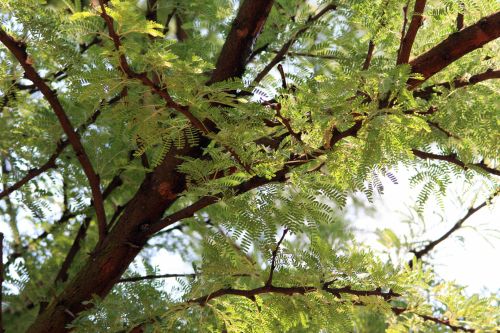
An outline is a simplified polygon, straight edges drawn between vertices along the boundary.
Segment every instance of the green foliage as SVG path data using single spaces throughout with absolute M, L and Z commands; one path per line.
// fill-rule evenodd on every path
M 26 45 L 31 63 L 55 92 L 75 128 L 104 189 L 118 173 L 123 184 L 104 201 L 108 220 L 119 215 L 146 178 L 167 160 L 178 159 L 177 176 L 186 178 L 186 186 L 163 216 L 168 216 L 204 198 L 216 198 L 214 203 L 152 238 L 125 275 L 159 274 L 151 263 L 158 253 L 174 252 L 194 268 L 194 276 L 178 277 L 175 283 L 156 280 L 116 284 L 109 296 L 87 301 L 94 306 L 78 315 L 71 325 L 75 332 L 126 332 L 141 324 L 147 332 L 450 332 L 451 326 L 472 328 L 481 333 L 499 330 L 498 295 L 467 295 L 462 287 L 441 280 L 419 262 L 385 262 L 374 250 L 358 241 L 349 217 L 350 205 L 358 193 L 371 200 L 383 190 L 383 181 L 399 182 L 394 175 L 398 169 L 415 170 L 408 180 L 418 193 L 416 212 L 422 213 L 432 199 L 443 205 L 443 198 L 459 172 L 472 182 L 478 173 L 489 188 L 497 188 L 498 180 L 479 165 L 499 166 L 499 84 L 492 79 L 456 90 L 452 83 L 458 77 L 466 78 L 499 66 L 500 43 L 493 42 L 462 57 L 424 83 L 423 88 L 444 82 L 452 84 L 438 86 L 428 99 L 415 96 L 406 83 L 415 76 L 408 64 L 394 66 L 400 42 L 403 0 L 336 0 L 337 9 L 312 22 L 311 18 L 330 1 L 277 0 L 253 49 L 265 48 L 249 60 L 244 76 L 207 85 L 241 0 L 156 1 L 156 22 L 146 18 L 147 1 L 111 0 L 107 9 L 122 44 L 119 50 L 105 28 L 100 9 L 92 7 L 89 1 L 0 0 L 1 27 Z M 6 251 L 23 257 L 7 264 L 3 307 L 7 332 L 24 330 L 36 317 L 40 304 L 51 301 L 64 289 L 64 282 L 52 283 L 86 215 L 93 220 L 69 271 L 71 280 L 91 255 L 98 238 L 88 181 L 73 151 L 68 147 L 55 159 L 57 164 L 10 195 L 23 236 L 19 242 L 9 239 Z M 0 157 L 11 165 L 11 172 L 2 171 L 3 189 L 45 163 L 57 148 L 58 140 L 66 138 L 46 99 L 30 84 L 13 55 L 0 49 Z M 499 9 L 496 0 L 430 1 L 411 55 L 422 54 L 456 31 L 456 15 L 464 12 L 466 26 Z M 198 118 L 218 128 L 205 134 L 140 80 L 123 74 L 123 58 L 134 72 L 142 74 Z M 254 290 L 267 285 L 272 268 L 274 286 L 312 288 L 291 294 L 272 292 L 246 296 L 228 294 L 200 303 L 196 299 L 228 289 Z M 257 85 L 253 80 L 288 41 L 294 41 L 282 62 L 287 88 L 275 68 Z M 464 165 L 416 158 L 413 149 L 457 157 Z M 380 240 L 386 247 L 401 250 L 406 244 L 389 229 L 379 230 Z M 357 291 L 377 291 L 371 296 L 328 292 L 327 288 L 351 288 Z M 240 187 L 253 179 L 267 179 L 267 184 L 242 194 Z M 369 40 L 377 46 L 369 68 L 363 68 Z M 343 133 L 360 124 L 359 131 L 333 142 L 333 133 Z M 2 228 L 10 218 L 2 201 L 0 220 Z M 201 150 L 196 157 L 179 154 L 187 148 Z M 286 169 L 286 182 L 272 181 Z M 389 291 L 399 295 L 388 300 L 380 295 Z M 444 325 L 426 318 L 445 318 Z M 184 41 L 177 37 L 181 32 L 189 36 Z M 99 117 L 89 122 L 97 110 Z M 290 135 L 288 125 L 297 136 Z

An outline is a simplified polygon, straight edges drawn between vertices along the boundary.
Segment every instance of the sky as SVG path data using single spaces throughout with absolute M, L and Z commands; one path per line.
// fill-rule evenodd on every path
M 451 228 L 458 220 L 464 216 L 471 205 L 475 207 L 482 203 L 489 195 L 483 183 L 477 183 L 472 186 L 466 185 L 464 180 L 457 177 L 448 190 L 443 202 L 443 207 L 437 204 L 437 200 L 431 197 L 425 208 L 425 212 L 422 220 L 415 219 L 415 214 L 411 215 L 411 208 L 419 192 L 410 186 L 408 179 L 409 173 L 408 169 L 395 173 L 399 184 L 394 184 L 388 180 L 384 181 L 384 194 L 376 196 L 375 201 L 376 213 L 373 215 L 359 214 L 355 223 L 356 227 L 363 231 L 358 234 L 363 241 L 380 250 L 384 248 L 378 241 L 375 231 L 379 229 L 389 228 L 401 239 L 410 235 L 410 229 L 408 224 L 403 222 L 410 219 L 421 226 L 425 223 L 425 231 L 419 240 L 433 240 L 438 238 Z M 462 228 L 434 248 L 429 259 L 434 264 L 434 268 L 437 275 L 447 281 L 455 281 L 459 284 L 465 286 L 468 293 L 482 292 L 485 288 L 491 291 L 500 291 L 500 213 L 500 201 L 497 196 L 491 203 L 467 219 Z

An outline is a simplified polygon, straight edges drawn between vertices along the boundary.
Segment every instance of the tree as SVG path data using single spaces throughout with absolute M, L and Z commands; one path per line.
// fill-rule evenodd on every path
M 426 255 L 463 225 L 467 218 L 488 204 L 498 191 L 498 82 L 500 16 L 497 1 L 351 0 L 305 2 L 292 0 L 193 1 L 137 0 L 50 1 L 2 0 L 1 102 L 2 222 L 10 228 L 5 244 L 3 322 L 8 332 L 171 332 L 261 332 L 438 331 L 494 332 L 500 327 L 496 295 L 466 297 L 456 285 L 438 282 L 423 261 Z M 421 189 L 417 204 L 421 211 L 430 197 L 441 197 L 456 176 L 484 183 L 492 197 L 475 205 L 442 237 L 419 245 L 407 244 L 415 256 L 408 264 L 385 263 L 352 236 L 343 216 L 347 198 L 360 191 L 370 198 L 380 186 L 381 178 L 394 179 L 392 169 L 403 166 L 417 171 L 411 181 Z M 176 252 L 193 265 L 192 273 L 157 276 L 148 261 L 160 247 Z M 177 277 L 181 289 L 166 293 L 161 277 Z M 141 259 L 148 274 L 139 278 L 132 262 Z

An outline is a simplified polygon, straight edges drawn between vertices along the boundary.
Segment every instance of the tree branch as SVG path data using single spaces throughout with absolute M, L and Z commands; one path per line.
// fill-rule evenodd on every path
M 452 34 L 446 39 L 426 52 L 409 62 L 412 69 L 412 73 L 422 75 L 422 79 L 413 78 L 408 80 L 408 85 L 409 89 L 414 89 L 432 76 L 463 56 L 479 48 L 500 36 L 500 11 L 499 11 L 481 19 L 476 23 L 457 32 Z
M 165 102 L 167 107 L 174 109 L 186 117 L 194 127 L 206 134 L 209 132 L 205 124 L 198 119 L 189 111 L 189 107 L 180 104 L 174 101 L 166 88 L 162 88 L 155 84 L 147 75 L 147 73 L 135 73 L 129 65 L 126 58 L 121 49 L 121 42 L 120 37 L 115 30 L 113 24 L 113 18 L 107 14 L 106 8 L 103 1 L 99 0 L 101 11 L 101 16 L 104 20 L 108 28 L 109 34 L 114 44 L 116 51 L 119 52 L 119 68 L 129 79 L 136 79 L 142 82 L 142 84 L 150 88 L 152 92 L 161 97 Z
M 500 79 L 500 70 L 489 69 L 482 73 L 471 76 L 469 79 L 459 78 L 454 79 L 451 83 L 449 82 L 444 82 L 425 87 L 426 88 L 416 90 L 413 92 L 413 96 L 427 100 L 431 98 L 433 94 L 440 95 L 443 93 L 434 89 L 441 87 L 448 89 L 456 89 L 473 85 L 491 79 Z
M 370 39 L 367 53 L 362 69 L 364 70 L 368 70 L 370 66 L 374 51 L 375 45 L 372 39 L 371 41 Z
M 252 52 L 252 48 L 266 21 L 273 4 L 274 0 L 245 0 L 241 5 L 237 15 L 232 25 L 217 61 L 215 70 L 213 71 L 210 79 L 207 83 L 208 85 L 235 77 L 241 77 L 244 73 L 247 61 Z
M 206 305 L 209 301 L 224 296 L 229 295 L 242 296 L 254 300 L 256 295 L 271 293 L 286 295 L 291 296 L 295 294 L 299 294 L 302 295 L 313 292 L 324 291 L 338 298 L 342 298 L 341 294 L 347 294 L 359 296 L 379 296 L 387 300 L 396 297 L 400 297 L 401 295 L 390 290 L 388 292 L 384 292 L 379 288 L 372 290 L 356 290 L 351 288 L 350 286 L 338 288 L 330 288 L 325 284 L 320 288 L 312 286 L 281 287 L 269 285 L 249 290 L 245 290 L 230 288 L 224 288 L 203 296 L 187 301 L 190 304 L 198 304 L 202 306 Z
M 143 229 L 149 237 L 166 227 L 180 220 L 191 217 L 200 210 L 210 205 L 215 203 L 221 199 L 223 195 L 220 194 L 202 197 L 192 204 L 176 212 L 149 226 L 145 226 Z M 228 191 L 234 195 L 241 194 L 266 184 L 273 182 L 285 181 L 286 175 L 290 170 L 290 166 L 288 164 L 282 169 L 274 174 L 276 175 L 270 179 L 264 178 L 266 177 L 255 176 L 237 186 L 231 187 Z M 297 160 L 296 166 L 302 163 L 308 162 L 306 158 L 301 160 Z
M 315 15 L 310 17 L 306 22 L 304 27 L 298 30 L 281 48 L 276 54 L 269 64 L 257 75 L 252 84 L 257 85 L 269 72 L 274 66 L 284 59 L 286 54 L 293 44 L 302 34 L 306 32 L 312 23 L 318 20 L 327 13 L 331 11 L 336 10 L 337 6 L 333 4 L 329 4 L 326 6 Z
M 290 296 L 297 294 L 302 295 L 313 292 L 323 291 L 331 294 L 338 299 L 342 298 L 342 294 L 347 294 L 359 296 L 377 296 L 382 297 L 385 301 L 390 302 L 392 298 L 400 297 L 401 295 L 392 291 L 384 292 L 379 288 L 367 291 L 355 290 L 349 286 L 341 288 L 329 288 L 327 283 L 320 288 L 308 286 L 296 287 L 284 287 L 266 286 L 249 290 L 244 290 L 229 288 L 220 289 L 208 295 L 187 301 L 188 304 L 197 304 L 204 307 L 210 300 L 228 295 L 245 297 L 255 302 L 255 296 L 261 294 L 267 294 L 272 293 Z M 476 332 L 475 329 L 455 325 L 451 324 L 449 320 L 435 317 L 428 315 L 411 312 L 407 308 L 394 307 L 389 308 L 395 315 L 399 316 L 405 313 L 411 314 L 419 317 L 427 321 L 431 321 L 437 324 L 443 325 L 454 331 Z M 129 332 L 134 332 L 141 333 L 145 331 L 145 326 L 153 321 L 148 320 L 134 326 Z M 367 306 L 364 302 L 357 300 L 352 300 L 352 304 L 356 306 Z
M 54 283 L 63 283 L 67 281 L 68 277 L 68 271 L 78 252 L 80 248 L 82 241 L 86 238 L 88 228 L 90 224 L 91 218 L 86 217 L 82 223 L 79 229 L 71 247 L 66 256 L 56 276 Z
M 471 328 L 468 328 L 461 326 L 452 325 L 448 319 L 443 319 L 434 317 L 429 315 L 421 314 L 413 312 L 409 312 L 408 309 L 396 307 L 391 307 L 391 310 L 398 316 L 405 312 L 407 312 L 423 319 L 429 321 L 445 326 L 449 328 L 453 331 L 455 332 L 459 331 L 470 332 L 476 332 L 476 330 Z
M 398 62 L 399 56 L 401 53 L 401 49 L 403 45 L 404 38 L 406 34 L 406 29 L 408 21 L 408 7 L 410 0 L 407 0 L 407 1 L 403 8 L 403 21 L 400 38 L 400 44 L 398 50 L 397 56 L 397 60 Z
M 271 105 L 271 108 L 275 110 L 276 114 L 276 116 L 285 127 L 290 135 L 292 135 L 297 141 L 298 142 L 302 142 L 301 135 L 301 133 L 299 133 L 295 132 L 291 126 L 290 120 L 289 118 L 285 118 L 281 113 L 281 103 L 278 103 Z
M 322 59 L 335 60 L 339 58 L 333 55 L 322 54 L 318 54 L 302 52 L 293 52 L 289 51 L 291 52 L 287 52 L 287 56 L 292 57 L 305 57 Z M 271 50 L 272 53 L 277 54 L 279 53 L 279 50 Z
M 45 163 L 39 167 L 34 169 L 30 169 L 26 175 L 21 179 L 9 187 L 8 188 L 4 188 L 2 192 L 0 192 L 0 199 L 4 198 L 20 188 L 31 180 L 51 169 L 57 168 L 56 160 L 65 148 L 68 146 L 69 142 L 68 140 L 61 140 L 57 143 L 55 152 L 50 156 L 46 163 Z
M 457 154 L 441 155 L 426 152 L 415 149 L 412 149 L 413 154 L 418 157 L 424 159 L 432 159 L 446 161 L 457 165 L 466 170 L 468 169 L 468 165 L 457 158 Z M 482 161 L 478 163 L 469 164 L 472 166 L 482 169 L 486 172 L 500 177 L 500 170 L 495 169 L 488 166 Z
M 168 216 L 157 222 L 150 225 L 149 223 L 143 224 L 140 228 L 149 238 L 164 228 L 183 219 L 191 217 L 200 210 L 218 201 L 223 197 L 221 193 L 216 195 L 202 197 L 190 205 Z M 275 176 L 270 179 L 258 176 L 255 176 L 245 182 L 242 183 L 229 189 L 229 193 L 233 193 L 233 195 L 238 195 L 244 193 L 261 186 L 274 182 L 284 182 L 286 179 L 286 174 L 293 168 L 303 164 L 309 162 L 311 157 L 322 154 L 318 152 L 313 156 L 307 155 L 293 158 L 280 170 L 275 173 Z M 340 132 L 336 128 L 332 131 L 332 135 L 329 141 L 329 146 L 325 149 L 329 149 L 344 138 L 357 135 L 362 126 L 362 121 L 356 121 L 351 127 L 344 131 Z
M 484 207 L 500 193 L 500 190 L 498 190 L 490 196 L 487 200 L 483 202 L 479 205 L 475 207 L 471 207 L 467 210 L 466 214 L 455 223 L 452 228 L 451 228 L 445 233 L 440 237 L 428 243 L 425 247 L 420 250 L 413 249 L 408 252 L 414 253 L 414 257 L 419 260 L 426 255 L 442 242 L 447 239 L 456 231 L 461 228 L 464 222 L 482 208 Z M 410 261 L 410 266 L 412 265 Z
M 3 247 L 4 235 L 1 231 L 0 234 L 0 333 L 4 333 L 5 332 L 3 326 L 3 306 L 2 308 L 3 302 L 3 287 L 4 275 L 3 254 Z
M 415 3 L 411 22 L 405 35 L 403 39 L 400 47 L 400 51 L 398 55 L 397 64 L 401 64 L 408 63 L 411 51 L 418 31 L 422 23 L 423 19 L 423 14 L 426 4 L 426 0 L 416 0 Z M 406 17 L 406 9 L 405 11 L 405 19 Z
M 70 143 L 68 139 L 60 138 L 56 144 L 56 148 L 54 152 L 49 158 L 46 163 L 37 168 L 31 169 L 28 172 L 24 177 L 9 187 L 8 188 L 4 188 L 2 192 L 0 192 L 0 199 L 4 198 L 20 188 L 31 180 L 49 170 L 57 167 L 56 160 L 64 150 Z M 123 97 L 120 95 L 118 95 L 106 102 L 102 101 L 99 108 L 86 120 L 86 122 L 79 126 L 76 131 L 78 133 L 85 131 L 89 126 L 95 122 L 101 113 L 101 108 L 105 105 L 103 104 L 109 105 L 113 104 L 119 101 Z M 104 197 L 104 192 L 102 196 Z
M 459 31 L 463 29 L 464 23 L 464 3 L 462 2 L 460 2 L 459 6 L 461 10 L 457 15 L 456 22 L 456 27 L 457 31 Z
M 75 213 L 63 214 L 60 219 L 56 221 L 50 230 L 42 232 L 41 234 L 34 238 L 27 244 L 21 247 L 20 251 L 16 251 L 8 256 L 7 260 L 5 265 L 8 266 L 16 259 L 24 255 L 24 251 L 31 249 L 35 244 L 47 238 L 51 234 L 53 233 L 55 229 L 59 227 L 72 218 L 82 214 L 87 209 L 91 208 L 94 204 L 92 202 L 91 205 L 82 211 Z M 105 189 L 103 192 L 103 198 L 104 200 L 117 188 L 123 184 L 123 183 L 120 177 L 120 173 L 115 176 Z
M 157 0 L 147 0 L 146 5 L 147 5 L 146 12 L 146 19 L 152 21 L 157 21 L 157 15 L 158 5 Z
M 40 90 L 52 108 L 57 117 L 62 128 L 66 135 L 69 142 L 73 148 L 87 178 L 90 186 L 94 203 L 96 210 L 96 214 L 98 225 L 100 242 L 106 235 L 106 219 L 100 185 L 99 177 L 96 173 L 88 157 L 77 133 L 74 129 L 61 104 L 56 94 L 37 73 L 32 65 L 32 60 L 28 55 L 26 51 L 26 45 L 17 41 L 0 28 L 0 40 L 10 51 L 16 58 L 24 69 L 26 77 L 32 81 Z
M 284 229 L 284 230 L 281 237 L 278 241 L 275 248 L 272 252 L 271 264 L 269 276 L 265 286 L 272 286 L 273 276 L 276 266 L 276 259 L 279 249 L 280 246 L 289 230 L 290 229 Z
M 197 274 L 193 273 L 185 273 L 183 274 L 166 274 L 156 275 L 152 274 L 152 275 L 139 276 L 124 278 L 120 279 L 117 283 L 121 283 L 134 282 L 149 280 L 168 278 L 184 277 L 188 277 L 193 278 L 197 276 Z

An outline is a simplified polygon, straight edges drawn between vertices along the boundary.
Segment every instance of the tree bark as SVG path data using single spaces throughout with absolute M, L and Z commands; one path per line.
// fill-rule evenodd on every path
M 408 80 L 408 85 L 410 89 L 414 89 L 432 76 L 463 56 L 481 47 L 487 43 L 494 40 L 500 36 L 500 11 L 483 18 L 474 24 L 458 32 L 452 34 L 445 40 L 421 55 L 409 62 L 412 69 L 412 73 L 418 73 L 422 75 L 424 79 L 412 79 Z
M 266 21 L 274 0 L 254 0 L 252 1 L 244 1 L 241 6 L 238 14 L 227 37 L 217 62 L 216 67 L 212 74 L 208 84 L 223 81 L 233 77 L 241 77 L 244 73 L 247 60 L 251 54 L 254 42 L 260 33 Z

